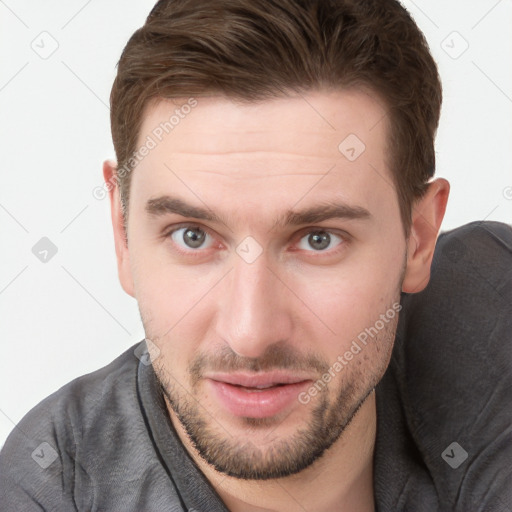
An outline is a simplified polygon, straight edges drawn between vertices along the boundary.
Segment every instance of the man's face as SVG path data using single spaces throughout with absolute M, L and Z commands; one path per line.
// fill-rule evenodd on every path
M 178 124 L 160 142 L 154 134 L 187 100 L 155 103 L 147 110 L 139 137 L 139 146 L 152 137 L 157 143 L 133 171 L 127 232 L 132 284 L 147 335 L 160 351 L 153 364 L 166 396 L 174 425 L 185 430 L 202 457 L 218 470 L 240 478 L 274 478 L 302 471 L 335 442 L 384 373 L 390 358 L 397 318 L 396 310 L 404 271 L 406 245 L 396 192 L 386 161 L 386 117 L 378 102 L 361 91 L 321 93 L 242 105 L 221 97 L 197 98 L 197 107 L 182 109 Z

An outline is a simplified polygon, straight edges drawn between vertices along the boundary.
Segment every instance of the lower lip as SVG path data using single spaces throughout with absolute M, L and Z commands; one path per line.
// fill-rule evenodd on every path
M 238 417 L 265 418 L 274 416 L 288 409 L 294 402 L 298 403 L 298 394 L 309 385 L 310 381 L 304 381 L 296 383 L 283 385 L 261 390 L 256 390 L 242 387 L 218 381 L 207 379 L 207 381 L 213 389 L 214 394 L 228 412 Z

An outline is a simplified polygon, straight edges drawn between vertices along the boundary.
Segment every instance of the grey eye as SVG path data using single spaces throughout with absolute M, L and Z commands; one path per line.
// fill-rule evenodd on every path
M 201 248 L 209 236 L 205 231 L 197 227 L 185 227 L 183 228 L 179 228 L 172 232 L 171 237 L 175 243 L 182 247 L 193 249 Z
M 299 248 L 310 252 L 312 248 L 315 251 L 323 251 L 330 246 L 332 242 L 337 240 L 339 241 L 337 245 L 343 241 L 341 237 L 332 233 L 325 231 L 320 230 L 316 231 L 313 231 L 309 233 L 300 240 L 299 244 Z

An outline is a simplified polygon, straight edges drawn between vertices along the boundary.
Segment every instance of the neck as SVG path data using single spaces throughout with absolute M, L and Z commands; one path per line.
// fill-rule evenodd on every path
M 292 512 L 302 512 L 306 510 L 325 512 L 339 511 L 374 512 L 373 485 L 373 456 L 376 432 L 376 413 L 375 392 L 371 392 L 337 442 L 308 468 L 297 474 L 273 480 L 258 481 L 233 478 L 217 471 L 198 454 L 173 412 L 168 405 L 172 421 L 181 440 L 192 457 L 208 479 L 231 512 L 270 512 L 285 510 Z

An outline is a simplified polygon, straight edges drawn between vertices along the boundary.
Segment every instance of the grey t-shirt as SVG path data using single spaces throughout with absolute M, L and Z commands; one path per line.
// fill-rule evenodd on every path
M 403 307 L 390 366 L 376 389 L 377 409 L 377 434 L 374 461 L 374 493 L 377 512 L 512 512 L 512 229 L 502 223 L 473 223 L 441 235 L 437 245 L 430 285 L 420 294 L 402 296 Z M 106 367 L 72 381 L 32 409 L 13 430 L 0 453 L 0 511 L 62 511 L 227 512 L 227 508 L 183 447 L 168 416 L 151 364 L 141 353 L 143 342 L 132 347 Z

